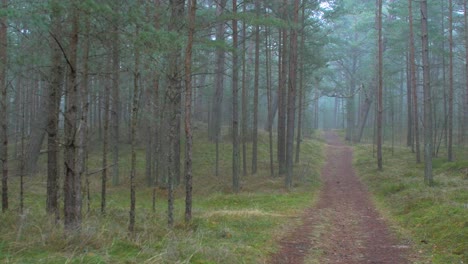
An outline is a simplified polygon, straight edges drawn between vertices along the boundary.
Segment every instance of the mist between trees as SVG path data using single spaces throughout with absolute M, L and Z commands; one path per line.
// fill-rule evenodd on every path
M 220 169 L 220 143 L 232 141 L 232 193 L 242 192 L 241 177 L 254 177 L 258 169 L 258 133 L 268 133 L 269 155 L 269 172 L 272 177 L 284 177 L 285 188 L 294 191 L 294 164 L 308 157 L 300 157 L 301 141 L 319 129 L 343 129 L 349 143 L 368 142 L 376 145 L 376 166 L 383 170 L 386 165 L 382 145 L 406 145 L 415 155 L 416 162 L 425 162 L 425 182 L 432 184 L 432 157 L 444 154 L 450 161 L 461 158 L 454 155 L 454 147 L 466 145 L 468 117 L 468 34 L 466 1 L 416 1 L 290 0 L 262 1 L 221 0 L 85 1 L 25 1 L 3 0 L 0 15 L 0 54 L 2 201 L 2 212 L 9 213 L 9 198 L 18 191 L 7 189 L 10 177 L 20 177 L 21 213 L 24 207 L 24 181 L 46 174 L 46 211 L 58 221 L 62 218 L 67 231 L 79 230 L 83 213 L 90 208 L 90 178 L 99 177 L 101 199 L 100 213 L 107 214 L 107 186 L 127 186 L 130 190 L 130 232 L 135 228 L 136 191 L 142 186 L 154 188 L 153 202 L 158 189 L 167 190 L 169 227 L 174 225 L 174 189 L 185 185 L 185 220 L 190 223 L 192 216 L 192 141 L 207 137 L 215 150 L 215 163 L 210 165 L 214 176 L 227 177 Z M 130 151 L 129 167 L 122 171 L 122 151 Z M 91 153 L 102 157 L 92 167 L 88 158 Z M 144 166 L 138 162 L 138 149 L 144 149 Z M 145 180 L 139 180 L 137 175 L 144 175 Z

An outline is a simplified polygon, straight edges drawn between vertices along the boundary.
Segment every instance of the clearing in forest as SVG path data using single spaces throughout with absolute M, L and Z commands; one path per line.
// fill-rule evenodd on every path
M 326 131 L 327 151 L 326 163 L 321 174 L 323 185 L 317 203 L 312 207 L 306 210 L 302 216 L 302 224 L 287 235 L 280 243 L 280 251 L 271 258 L 271 263 L 280 264 L 317 263 L 409 263 L 408 252 L 409 246 L 401 243 L 393 236 L 388 226 L 371 201 L 367 190 L 357 177 L 352 166 L 352 148 L 343 144 L 335 133 Z

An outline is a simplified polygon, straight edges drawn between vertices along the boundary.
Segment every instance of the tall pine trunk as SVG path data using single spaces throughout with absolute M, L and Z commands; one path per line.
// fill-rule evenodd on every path
M 222 113 L 222 105 L 224 89 L 225 58 L 225 51 L 221 48 L 216 49 L 216 60 L 215 83 L 215 91 L 213 99 L 212 107 L 212 120 L 210 123 L 210 127 L 209 134 L 211 140 L 215 141 L 216 148 L 215 175 L 218 176 L 219 174 L 219 143 L 221 135 Z M 224 41 L 224 30 L 225 32 L 224 22 L 220 21 L 216 27 L 216 41 Z M 227 0 L 221 0 L 217 5 L 217 16 L 221 16 L 224 12 Z
M 410 39 L 410 51 L 409 58 L 410 62 L 411 88 L 412 92 L 413 112 L 413 129 L 415 146 L 416 158 L 416 162 L 419 163 L 421 162 L 420 153 L 419 130 L 418 105 L 417 86 L 416 74 L 417 68 L 416 70 L 415 51 L 415 43 L 413 21 L 412 0 L 408 0 L 409 21 Z
M 433 136 L 432 103 L 430 78 L 429 53 L 428 27 L 427 4 L 427 0 L 421 0 L 420 4 L 421 18 L 421 32 L 422 46 L 423 80 L 424 111 L 424 160 L 425 164 L 424 177 L 425 181 L 429 186 L 433 186 L 432 164 L 433 146 L 432 140 Z
M 279 69 L 278 92 L 278 120 L 277 143 L 277 151 L 279 170 L 279 175 L 284 175 L 286 171 L 286 107 L 287 97 L 286 88 L 287 78 L 288 56 L 288 38 L 286 29 L 280 29 L 280 41 L 279 61 L 280 65 Z M 282 12 L 283 12 L 284 19 L 287 19 L 287 10 L 286 6 L 288 1 L 285 1 Z
M 185 220 L 187 223 L 191 221 L 192 217 L 192 145 L 193 147 L 192 138 L 192 129 L 191 125 L 192 117 L 192 50 L 194 40 L 197 2 L 196 0 L 190 0 L 188 20 L 189 21 L 188 26 L 189 26 L 188 33 L 188 40 L 185 53 L 185 142 L 185 181 Z
M 302 55 L 300 60 L 299 85 L 299 95 L 298 112 L 297 133 L 296 144 L 295 163 L 299 163 L 300 159 L 300 148 L 302 140 L 302 126 L 303 120 L 304 102 L 303 98 L 304 92 L 304 85 L 305 67 L 304 58 Z M 304 52 L 305 48 L 305 1 L 303 1 L 301 11 L 301 34 L 300 53 Z
M 68 231 L 78 231 L 81 227 L 81 206 L 82 202 L 81 193 L 81 181 L 77 166 L 77 130 L 78 129 L 77 122 L 78 115 L 77 111 L 78 105 L 78 95 L 77 65 L 79 20 L 79 10 L 73 5 L 78 4 L 74 0 L 72 3 L 73 7 L 71 17 L 71 31 L 69 43 L 69 47 L 67 56 L 68 70 L 68 76 L 65 97 L 66 95 L 66 101 L 64 127 L 65 142 L 64 145 L 64 166 L 65 170 L 64 191 L 64 217 L 65 229 Z
M 268 115 L 268 119 L 267 126 L 269 137 L 269 147 L 270 169 L 270 176 L 273 177 L 274 175 L 274 165 L 273 142 L 273 133 L 272 128 L 273 124 L 272 93 L 272 78 L 271 55 L 270 42 L 269 29 L 270 28 L 266 27 L 266 35 L 265 39 L 266 57 L 265 63 L 266 73 L 267 99 Z
M 233 99 L 232 106 L 233 106 L 232 113 L 232 142 L 233 146 L 232 165 L 232 170 L 233 192 L 238 193 L 240 189 L 239 168 L 239 138 L 238 131 L 239 125 L 238 102 L 238 40 L 238 22 L 236 18 L 232 20 L 233 47 L 233 51 L 232 90 Z M 237 12 L 237 0 L 232 1 L 233 10 L 232 10 L 234 17 L 236 16 Z M 253 164 L 252 173 L 254 173 L 254 162 Z M 256 169 L 256 157 L 255 159 L 255 171 Z
M 110 112 L 110 135 L 112 158 L 112 185 L 119 185 L 119 135 L 120 103 L 120 52 L 119 21 L 121 21 L 117 18 L 113 20 L 113 27 L 111 48 L 112 58 L 112 87 L 111 91 Z M 120 6 L 114 6 L 115 10 L 114 11 L 118 13 Z
M 377 26 L 378 32 L 378 89 L 377 94 L 378 98 L 377 113 L 377 159 L 378 169 L 381 170 L 383 169 L 382 144 L 383 138 L 382 122 L 383 124 L 383 48 L 382 25 L 382 0 L 378 0 Z
M 448 146 L 447 152 L 448 150 L 447 157 L 448 161 L 453 161 L 453 152 L 452 148 L 453 138 L 453 97 L 454 93 L 453 88 L 454 83 L 453 54 L 453 9 L 452 0 L 449 0 L 449 80 L 448 103 L 448 130 L 447 141 Z
M 293 152 L 295 123 L 296 105 L 297 76 L 298 50 L 298 42 L 297 44 L 298 36 L 298 31 L 296 27 L 293 27 L 291 31 L 290 44 L 290 59 L 289 70 L 288 89 L 287 112 L 287 124 L 286 147 L 286 160 L 287 174 L 285 180 L 286 188 L 290 189 L 292 188 L 293 168 Z M 293 17 L 293 21 L 294 25 L 298 25 L 299 7 L 299 0 L 295 0 L 294 3 Z
M 130 135 L 131 143 L 131 159 L 130 182 L 130 201 L 129 220 L 129 224 L 128 228 L 129 232 L 133 232 L 135 227 L 136 201 L 136 188 L 135 184 L 136 166 L 136 143 L 138 116 L 139 105 L 140 81 L 140 50 L 138 46 L 139 30 L 139 26 L 137 21 L 135 32 L 134 47 L 134 74 L 133 79 L 134 83 L 133 88 L 133 95 L 131 117 L 131 131 Z
M 180 55 L 180 48 L 176 45 L 170 52 L 168 59 L 168 64 L 167 81 L 168 87 L 166 93 L 166 97 L 169 103 L 169 122 L 168 143 L 169 145 L 167 153 L 168 179 L 168 226 L 173 228 L 174 222 L 174 186 L 176 178 L 176 166 L 180 168 L 180 163 L 176 163 L 177 160 L 175 151 L 176 141 L 179 141 L 177 129 L 180 122 L 180 116 L 178 115 L 180 104 L 181 91 L 179 71 Z M 179 25 L 180 24 L 178 20 L 183 16 L 185 0 L 171 0 L 170 5 L 171 13 L 169 25 L 169 31 L 176 33 L 180 33 L 181 29 Z
M 254 77 L 254 81 L 253 116 L 252 147 L 252 174 L 256 174 L 257 170 L 258 148 L 258 111 L 259 89 L 259 79 L 260 49 L 260 26 L 256 24 L 255 33 L 255 56 Z M 260 0 L 255 0 L 255 6 L 256 16 L 259 20 L 260 12 Z
M 243 175 L 246 176 L 247 174 L 247 107 L 248 103 L 247 94 L 247 77 L 246 79 L 247 72 L 246 65 L 247 67 L 246 58 L 246 23 L 244 19 L 242 22 L 242 96 L 241 94 L 242 99 L 241 108 L 242 108 L 241 113 L 241 130 L 242 152 L 242 167 Z M 243 8 L 243 12 L 246 13 L 246 6 L 244 3 Z
M 52 53 L 52 58 L 51 81 L 49 86 L 48 103 L 48 121 L 47 132 L 48 136 L 47 145 L 47 187 L 46 212 L 59 218 L 58 197 L 59 186 L 58 165 L 59 139 L 59 133 L 58 129 L 61 92 L 64 70 L 62 63 L 62 54 L 58 42 L 61 37 L 61 23 L 60 10 L 56 1 L 53 5 L 51 14 L 52 20 L 52 29 L 51 31 L 54 36 L 51 37 Z
M 6 80 L 7 56 L 7 19 L 5 13 L 0 19 L 0 97 L 1 95 L 0 103 L 0 123 L 1 131 L 0 129 L 1 141 L 1 147 L 0 160 L 2 164 L 2 212 L 4 212 L 8 209 L 9 205 L 8 196 L 8 132 L 7 97 L 7 84 Z M 2 9 L 6 9 L 8 4 L 6 0 L 2 0 Z

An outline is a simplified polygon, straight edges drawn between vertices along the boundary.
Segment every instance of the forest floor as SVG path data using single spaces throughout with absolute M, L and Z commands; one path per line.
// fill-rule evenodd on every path
M 388 224 L 379 213 L 371 200 L 370 195 L 365 185 L 359 180 L 352 166 L 353 152 L 352 148 L 343 144 L 334 132 L 326 132 L 325 136 L 327 144 L 326 155 L 326 162 L 322 170 L 321 176 L 323 185 L 317 203 L 309 209 L 305 210 L 302 216 L 302 224 L 290 232 L 279 242 L 280 250 L 271 259 L 271 263 L 277 264 L 320 263 L 410 263 L 410 247 L 407 242 L 399 241 L 393 233 Z

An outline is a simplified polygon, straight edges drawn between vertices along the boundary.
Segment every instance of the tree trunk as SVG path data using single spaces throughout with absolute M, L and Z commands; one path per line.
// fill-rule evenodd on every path
M 233 192 L 237 194 L 240 190 L 239 167 L 239 145 L 238 128 L 239 124 L 238 105 L 238 43 L 238 21 L 235 19 L 232 20 L 233 40 L 233 62 L 232 83 L 233 105 L 232 128 L 232 142 L 233 146 L 232 167 Z M 237 0 L 232 1 L 233 10 L 232 11 L 235 18 L 237 11 Z M 256 154 L 254 151 L 253 155 L 255 155 L 255 160 L 253 157 L 252 172 L 254 174 L 254 167 L 256 171 Z
M 422 52 L 423 74 L 423 84 L 424 106 L 424 158 L 425 166 L 424 177 L 425 181 L 429 186 L 433 186 L 432 163 L 433 144 L 432 141 L 433 134 L 432 113 L 432 103 L 431 92 L 430 79 L 429 56 L 428 24 L 427 0 L 421 0 L 420 4 L 421 16 Z
M 140 89 L 139 85 L 140 79 L 140 51 L 138 46 L 139 30 L 139 26 L 137 21 L 135 32 L 134 49 L 134 76 L 134 83 L 131 122 L 131 131 L 130 135 L 131 143 L 131 160 L 130 183 L 130 201 L 129 220 L 129 224 L 128 228 L 129 232 L 134 232 L 135 224 L 135 215 L 136 199 L 135 186 L 136 164 L 136 143 L 138 115 L 139 105 L 139 97 Z
M 382 26 L 382 0 L 378 0 L 377 28 L 378 30 L 378 89 L 377 96 L 378 94 L 377 117 L 377 162 L 379 170 L 383 170 L 382 143 L 383 139 L 383 133 L 382 129 L 383 117 L 383 49 Z
M 355 141 L 358 143 L 362 141 L 361 140 L 363 135 L 363 133 L 367 120 L 368 116 L 372 103 L 372 99 L 366 92 L 365 94 L 365 98 L 360 110 L 360 121 L 358 127 L 358 133 Z
M 257 170 L 258 148 L 258 108 L 259 86 L 259 79 L 260 49 L 260 26 L 256 24 L 255 33 L 255 55 L 254 78 L 254 87 L 253 110 L 253 116 L 252 151 L 252 174 L 256 174 Z M 257 19 L 259 19 L 260 13 L 260 0 L 255 0 L 255 10 Z
M 225 51 L 221 48 L 216 49 L 216 59 L 215 82 L 215 91 L 213 99 L 212 107 L 212 119 L 210 131 L 210 139 L 215 141 L 216 147 L 216 154 L 215 175 L 218 176 L 219 174 L 219 143 L 221 135 L 222 111 L 222 105 L 224 89 L 225 56 Z M 224 41 L 224 22 L 219 22 L 216 28 L 216 41 Z M 227 0 L 221 0 L 217 5 L 217 15 L 218 17 L 222 15 L 224 11 L 226 4 Z
M 302 55 L 300 61 L 299 91 L 299 95 L 298 116 L 297 129 L 296 150 L 295 163 L 299 163 L 300 159 L 300 148 L 302 140 L 302 124 L 303 120 L 304 102 L 303 98 L 304 90 L 304 81 L 305 67 L 304 58 Z M 301 19 L 301 40 L 300 53 L 304 52 L 305 48 L 305 31 L 304 33 L 305 27 L 305 0 L 302 4 Z
M 463 118 L 460 126 L 462 127 L 460 135 L 461 139 L 461 142 L 463 145 L 465 137 L 468 137 L 468 130 L 466 126 L 468 125 L 468 0 L 464 0 L 463 4 L 464 12 L 464 17 L 465 49 L 465 60 L 467 63 L 465 63 L 465 78 L 466 76 L 465 84 L 465 96 L 464 107 L 462 107 L 463 114 L 464 118 Z
M 410 42 L 410 64 L 411 86 L 412 93 L 413 111 L 413 125 L 414 125 L 413 129 L 415 145 L 416 157 L 416 162 L 419 163 L 421 162 L 420 153 L 419 130 L 418 106 L 417 85 L 416 74 L 415 49 L 414 31 L 413 22 L 412 0 L 408 0 L 409 18 Z
M 407 78 L 407 97 L 407 137 L 406 144 L 407 142 L 407 147 L 412 147 L 413 151 L 414 149 L 414 140 L 413 125 L 414 119 L 412 111 L 412 98 L 411 93 L 412 95 L 411 74 L 411 64 L 409 52 L 407 56 L 406 55 L 407 61 L 407 69 L 406 74 Z
M 119 89 L 120 79 L 120 55 L 119 20 L 115 19 L 113 22 L 113 27 L 111 48 L 112 58 L 112 85 L 110 107 L 110 125 L 111 127 L 110 132 L 110 136 L 112 156 L 112 185 L 117 186 L 119 183 L 119 140 L 120 104 L 120 93 Z M 118 12 L 119 6 L 115 6 L 115 12 Z
M 174 222 L 174 182 L 176 179 L 175 170 L 176 166 L 180 166 L 181 163 L 177 164 L 174 150 L 176 145 L 176 141 L 179 141 L 177 130 L 178 122 L 180 123 L 180 117 L 178 114 L 180 103 L 181 91 L 179 71 L 180 55 L 180 50 L 178 47 L 174 47 L 169 54 L 167 79 L 168 87 L 166 93 L 166 97 L 169 101 L 170 114 L 169 117 L 169 129 L 168 138 L 169 146 L 167 155 L 168 175 L 168 226 L 173 228 Z M 179 19 L 183 17 L 185 0 L 172 0 L 170 5 L 171 11 L 171 15 L 169 25 L 169 31 L 180 33 Z
M 279 50 L 279 57 L 281 57 L 279 61 L 280 65 L 279 69 L 278 104 L 278 113 L 277 150 L 279 170 L 279 175 L 283 175 L 286 171 L 286 105 L 287 97 L 286 90 L 287 74 L 288 60 L 288 56 L 287 29 L 281 29 L 280 32 L 281 37 L 279 42 L 281 43 Z M 287 15 L 286 10 L 286 6 L 283 7 L 283 12 L 285 19 Z M 284 5 L 288 4 L 286 2 Z
M 6 14 L 0 17 L 0 91 L 1 95 L 0 108 L 0 122 L 1 130 L 0 132 L 2 145 L 1 147 L 0 160 L 2 163 L 2 212 L 4 212 L 8 209 L 9 205 L 8 196 L 8 132 L 7 97 L 7 84 L 6 80 L 7 58 L 7 19 Z M 7 0 L 2 0 L 2 9 L 6 9 L 8 5 Z
M 267 26 L 266 29 L 265 45 L 266 53 L 266 61 L 265 59 L 266 77 L 267 95 L 268 115 L 267 128 L 269 136 L 269 146 L 270 168 L 270 176 L 274 178 L 274 165 L 273 142 L 273 133 L 272 129 L 273 123 L 272 98 L 272 71 L 271 62 L 270 64 L 271 59 L 270 38 L 269 33 L 269 29 Z
M 287 124 L 286 147 L 286 160 L 287 174 L 285 180 L 285 184 L 287 189 L 292 189 L 293 165 L 293 152 L 295 123 L 296 103 L 297 75 L 298 51 L 297 53 L 298 45 L 297 41 L 298 37 L 298 30 L 293 27 L 291 31 L 290 44 L 290 48 L 291 52 L 290 55 L 289 74 L 288 85 Z M 299 0 L 295 0 L 294 3 L 293 19 L 293 23 L 297 25 L 298 23 L 299 4 Z
M 185 143 L 185 183 L 185 220 L 188 224 L 192 218 L 192 145 L 193 147 L 192 138 L 192 129 L 191 125 L 192 113 L 192 67 L 192 54 L 193 40 L 195 32 L 195 26 L 197 2 L 196 0 L 189 0 L 190 5 L 188 19 L 189 23 L 188 24 L 189 28 L 188 33 L 188 40 L 185 53 L 185 138 L 186 136 Z
M 86 16 L 85 27 L 85 37 L 83 49 L 83 78 L 81 82 L 81 91 L 80 98 L 81 114 L 78 129 L 78 147 L 77 168 L 79 175 L 79 179 L 83 178 L 83 174 L 85 177 L 86 198 L 87 212 L 91 211 L 90 210 L 90 199 L 89 180 L 89 176 L 87 172 L 87 158 L 88 152 L 87 148 L 88 140 L 88 133 L 89 91 L 89 64 L 90 38 L 89 40 L 90 24 L 89 18 L 90 17 Z
M 163 159 L 160 150 L 161 149 L 162 129 L 161 131 L 163 116 L 163 112 L 160 107 L 159 90 L 160 78 L 160 74 L 156 69 L 153 74 L 153 98 L 152 103 L 153 107 L 152 111 L 153 113 L 152 117 L 155 121 L 154 122 L 155 127 L 154 130 L 155 135 L 152 135 L 154 143 L 154 149 L 152 150 L 152 154 L 153 158 L 152 161 L 154 172 L 153 187 L 152 198 L 153 204 L 152 202 L 153 211 L 156 211 L 156 189 L 159 184 L 159 175 L 162 162 Z M 155 0 L 155 8 L 154 25 L 155 29 L 159 30 L 161 28 L 160 24 L 161 10 L 161 0 Z
M 449 0 L 449 83 L 448 106 L 448 143 L 448 150 L 447 157 L 448 161 L 453 161 L 453 152 L 452 148 L 453 134 L 453 93 L 454 95 L 453 86 L 454 82 L 453 75 L 454 75 L 453 68 L 453 9 L 452 0 Z
M 68 72 L 66 95 L 66 105 L 64 127 L 65 142 L 64 147 L 64 166 L 65 170 L 64 191 L 64 217 L 65 229 L 68 231 L 78 231 L 81 227 L 81 182 L 80 175 L 77 169 L 77 158 L 76 154 L 78 145 L 76 136 L 77 130 L 78 87 L 77 72 L 77 56 L 79 24 L 79 17 L 77 7 L 73 5 L 71 19 L 71 32 L 68 52 L 67 57 L 67 62 L 69 67 Z M 78 4 L 76 2 L 72 2 L 72 5 Z
M 47 147 L 47 157 L 48 161 L 47 166 L 47 187 L 46 210 L 48 214 L 53 215 L 58 219 L 59 215 L 58 197 L 59 185 L 58 165 L 59 143 L 59 133 L 58 129 L 61 92 L 64 70 L 62 63 L 62 53 L 58 43 L 56 43 L 61 36 L 61 18 L 60 11 L 56 6 L 57 2 L 52 6 L 56 7 L 52 11 L 52 34 L 55 35 L 51 37 L 52 53 L 52 58 L 51 81 L 49 86 L 48 103 L 48 121 L 47 132 L 48 136 Z
M 247 40 L 246 35 L 246 25 L 245 20 L 242 20 L 242 96 L 242 100 L 241 121 L 242 119 L 241 128 L 242 152 L 242 159 L 243 175 L 246 176 L 247 174 L 247 107 L 248 103 L 247 92 L 247 77 L 246 79 L 247 74 L 246 65 L 247 65 L 246 60 L 246 44 Z M 246 6 L 244 3 L 243 8 L 243 12 L 246 13 Z
M 111 84 L 108 80 L 112 78 L 106 78 L 109 79 L 105 81 L 104 104 L 104 109 L 103 107 L 104 115 L 103 133 L 102 158 L 102 169 L 103 167 L 101 178 L 101 213 L 104 214 L 106 213 L 106 205 L 107 181 L 109 177 L 109 166 L 108 162 L 109 142 L 109 134 L 110 110 L 111 112 L 110 106 L 110 102 Z M 111 66 L 112 58 L 113 57 L 109 57 L 109 62 L 107 65 Z M 107 77 L 111 77 L 109 74 Z M 117 166 L 114 163 L 113 166 Z M 106 67 L 109 69 L 111 67 Z

